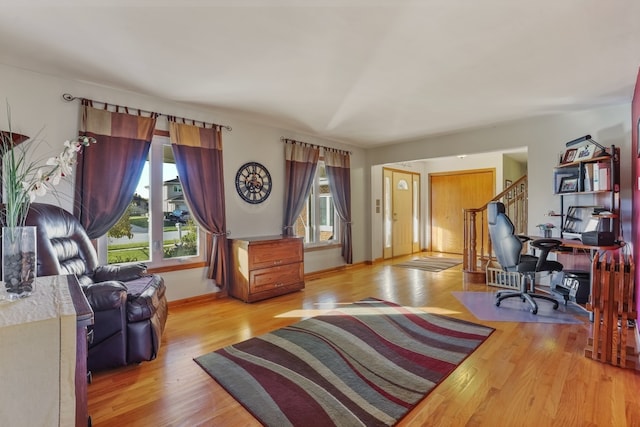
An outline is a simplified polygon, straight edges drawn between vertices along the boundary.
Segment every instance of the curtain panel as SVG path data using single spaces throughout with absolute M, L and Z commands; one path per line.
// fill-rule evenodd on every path
M 229 275 L 228 268 L 229 254 L 226 227 L 223 163 L 221 130 L 219 126 L 208 128 L 176 122 L 175 118 L 169 117 L 170 139 L 178 173 L 184 195 L 192 216 L 199 225 L 213 237 L 207 241 L 207 251 L 210 255 L 209 263 L 208 278 L 213 279 L 220 288 L 227 288 Z
M 319 148 L 317 147 L 286 140 L 285 145 L 285 202 L 283 224 L 283 236 L 295 236 L 294 225 L 303 207 L 310 192 L 313 182 L 319 158 Z
M 98 109 L 92 107 L 90 100 L 83 100 L 81 111 L 81 134 L 95 138 L 97 143 L 88 150 L 81 150 L 78 154 L 76 173 L 74 205 L 74 215 L 78 217 L 91 239 L 95 239 L 105 234 L 125 212 L 131 201 L 140 178 L 149 150 L 155 127 L 157 114 L 153 113 L 150 117 L 129 114 L 128 110 L 124 113 L 118 111 L 114 112 Z
M 324 159 L 328 181 L 334 204 L 337 213 L 341 221 L 341 226 L 342 256 L 347 264 L 352 264 L 352 243 L 351 208 L 350 166 L 350 153 L 326 148 L 324 150 Z

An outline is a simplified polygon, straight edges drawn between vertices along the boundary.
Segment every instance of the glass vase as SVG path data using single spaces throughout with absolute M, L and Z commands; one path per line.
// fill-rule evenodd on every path
M 13 300 L 29 296 L 35 291 L 35 281 L 37 269 L 36 254 L 36 227 L 32 226 L 26 226 L 24 227 L 2 227 L 2 276 L 4 297 L 9 300 Z

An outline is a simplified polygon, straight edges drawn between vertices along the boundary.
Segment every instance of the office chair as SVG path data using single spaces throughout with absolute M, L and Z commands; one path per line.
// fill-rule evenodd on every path
M 534 299 L 543 299 L 554 303 L 553 309 L 558 309 L 558 301 L 551 297 L 535 293 L 534 284 L 535 273 L 542 271 L 562 271 L 563 267 L 559 262 L 547 260 L 548 253 L 559 246 L 561 242 L 554 239 L 542 239 L 532 240 L 528 243 L 541 251 L 538 257 L 526 254 L 522 254 L 523 242 L 530 239 L 524 236 L 515 235 L 515 227 L 505 212 L 505 205 L 500 202 L 489 202 L 488 207 L 488 225 L 490 237 L 497 260 L 504 271 L 520 273 L 520 291 L 501 291 L 497 292 L 496 306 L 500 306 L 501 301 L 508 298 L 517 297 L 529 303 L 531 313 L 536 314 L 539 309 Z M 530 290 L 527 286 L 527 279 L 530 284 Z

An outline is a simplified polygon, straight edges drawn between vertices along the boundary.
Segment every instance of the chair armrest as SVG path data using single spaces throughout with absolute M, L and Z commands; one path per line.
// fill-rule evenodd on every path
M 561 246 L 562 242 L 556 239 L 537 239 L 530 242 L 530 244 L 536 248 L 541 250 L 543 254 L 547 255 L 551 250 L 556 249 Z
M 127 296 L 127 288 L 123 283 L 116 281 L 104 281 L 106 282 L 94 283 L 89 285 L 83 286 L 83 290 L 91 307 L 94 311 L 105 311 L 120 307 L 126 304 Z
M 145 274 L 147 270 L 147 265 L 140 263 L 135 264 L 113 265 L 99 265 L 95 270 L 93 276 L 94 282 L 115 281 L 120 281 L 124 282 L 138 278 Z
M 540 250 L 541 252 L 538 258 L 536 266 L 536 271 L 541 271 L 544 269 L 543 266 L 547 262 L 547 258 L 550 251 L 558 248 L 561 246 L 562 242 L 556 239 L 543 239 L 535 239 L 528 244 Z M 555 268 L 556 269 L 562 270 L 561 264 L 556 262 L 550 261 Z

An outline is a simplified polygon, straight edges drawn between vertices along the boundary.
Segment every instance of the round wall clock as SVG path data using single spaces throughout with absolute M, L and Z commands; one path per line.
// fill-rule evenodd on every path
M 266 167 L 259 163 L 255 162 L 248 162 L 240 167 L 236 175 L 235 183 L 237 192 L 242 199 L 251 204 L 257 204 L 262 202 L 267 199 L 271 191 L 272 186 L 271 177 Z

